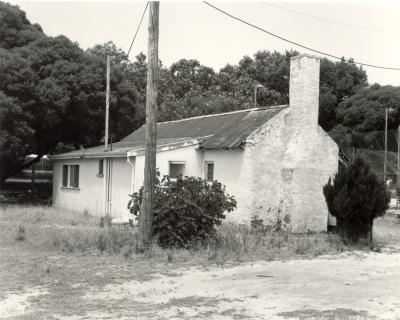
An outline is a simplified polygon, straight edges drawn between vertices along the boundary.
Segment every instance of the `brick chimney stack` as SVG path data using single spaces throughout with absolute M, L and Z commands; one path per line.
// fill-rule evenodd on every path
M 291 58 L 290 67 L 290 78 L 289 97 L 290 109 L 296 128 L 314 127 L 318 126 L 319 91 L 320 63 L 320 59 L 315 56 L 307 54 L 302 54 Z

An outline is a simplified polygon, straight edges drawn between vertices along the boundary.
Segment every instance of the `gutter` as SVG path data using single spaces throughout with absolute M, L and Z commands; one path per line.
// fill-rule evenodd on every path
M 48 156 L 49 160 L 53 160 L 74 159 L 84 159 L 89 158 L 87 159 L 94 158 L 94 159 L 101 158 L 113 158 L 124 157 L 127 155 L 127 151 L 124 151 L 114 152 L 110 155 L 110 151 L 106 153 L 107 152 L 102 152 L 92 153 L 88 155 L 83 151 L 81 154 L 77 154 L 69 155 L 65 154 L 57 155 L 50 155 Z

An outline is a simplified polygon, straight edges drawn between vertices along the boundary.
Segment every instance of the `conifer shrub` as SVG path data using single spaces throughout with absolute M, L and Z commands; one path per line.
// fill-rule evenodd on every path
M 338 172 L 334 177 L 332 181 L 331 177 L 323 189 L 328 208 L 331 214 L 336 217 L 337 227 L 337 231 L 342 238 L 354 242 L 369 236 L 372 240 L 372 232 L 373 220 L 379 216 L 383 216 L 388 208 L 390 197 L 385 184 L 377 175 L 370 171 L 369 166 L 361 157 L 357 157 L 352 163 L 347 166 L 340 166 Z
M 153 215 L 153 235 L 157 240 L 158 245 L 162 247 L 176 247 L 187 248 L 196 245 L 204 244 L 207 240 L 215 236 L 216 232 L 216 227 L 220 226 L 225 216 L 224 212 L 229 212 L 236 208 L 236 199 L 225 192 L 225 187 L 219 181 L 208 182 L 204 179 L 196 177 L 180 176 L 175 180 L 171 180 L 169 176 L 165 176 L 160 180 L 160 173 L 157 173 L 155 191 L 155 199 Z M 138 220 L 143 196 L 143 186 L 139 191 L 130 195 L 131 198 L 128 204 L 128 208 L 132 214 L 136 216 L 136 220 Z

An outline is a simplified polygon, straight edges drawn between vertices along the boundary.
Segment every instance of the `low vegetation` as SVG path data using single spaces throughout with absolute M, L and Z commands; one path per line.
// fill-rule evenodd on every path
M 9 245 L 14 246 L 19 243 L 32 249 L 78 255 L 118 255 L 126 258 L 144 260 L 150 259 L 158 262 L 167 263 L 180 262 L 194 264 L 226 263 L 244 261 L 295 259 L 342 252 L 347 250 L 358 249 L 364 249 L 369 250 L 369 244 L 346 245 L 337 235 L 324 233 L 292 234 L 281 231 L 277 232 L 271 231 L 262 232 L 253 230 L 248 227 L 229 223 L 224 223 L 216 229 L 216 235 L 203 246 L 189 249 L 164 249 L 155 244 L 145 254 L 136 254 L 137 245 L 136 228 L 126 225 L 110 225 L 106 223 L 100 224 L 101 219 L 84 214 L 47 207 L 17 206 L 0 207 L 0 243 L 5 246 Z
M 176 181 L 172 181 L 169 176 L 165 176 L 160 180 L 160 173 L 157 173 L 155 189 L 155 197 L 153 219 L 153 235 L 161 247 L 174 247 L 187 248 L 196 245 L 202 245 L 212 238 L 216 236 L 216 227 L 221 226 L 222 222 L 225 217 L 225 212 L 231 212 L 236 206 L 236 202 L 233 196 L 227 194 L 223 185 L 216 180 L 211 183 L 204 179 L 197 177 L 178 176 Z M 138 218 L 143 196 L 143 186 L 139 191 L 131 195 L 131 199 L 128 204 L 131 213 Z

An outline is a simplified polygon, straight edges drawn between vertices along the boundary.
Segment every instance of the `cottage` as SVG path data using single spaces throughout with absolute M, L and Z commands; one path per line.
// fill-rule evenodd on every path
M 241 223 L 249 223 L 255 217 L 268 226 L 278 222 L 285 228 L 294 232 L 315 231 L 326 231 L 328 223 L 328 211 L 322 190 L 329 177 L 337 171 L 339 158 L 338 146 L 318 124 L 319 74 L 320 58 L 305 54 L 291 58 L 290 75 L 290 104 L 265 108 L 248 109 L 220 114 L 202 116 L 157 124 L 157 165 L 162 175 L 169 174 L 172 178 L 181 175 L 201 176 L 209 180 L 215 179 L 225 184 L 228 192 L 236 197 L 238 204 L 237 209 L 228 215 L 227 219 Z M 51 156 L 54 162 L 53 175 L 53 206 L 84 211 L 100 216 L 109 211 L 114 218 L 126 219 L 131 218 L 127 209 L 128 194 L 138 190 L 143 184 L 145 130 L 144 126 L 112 146 L 112 150 L 105 152 L 102 146 Z

